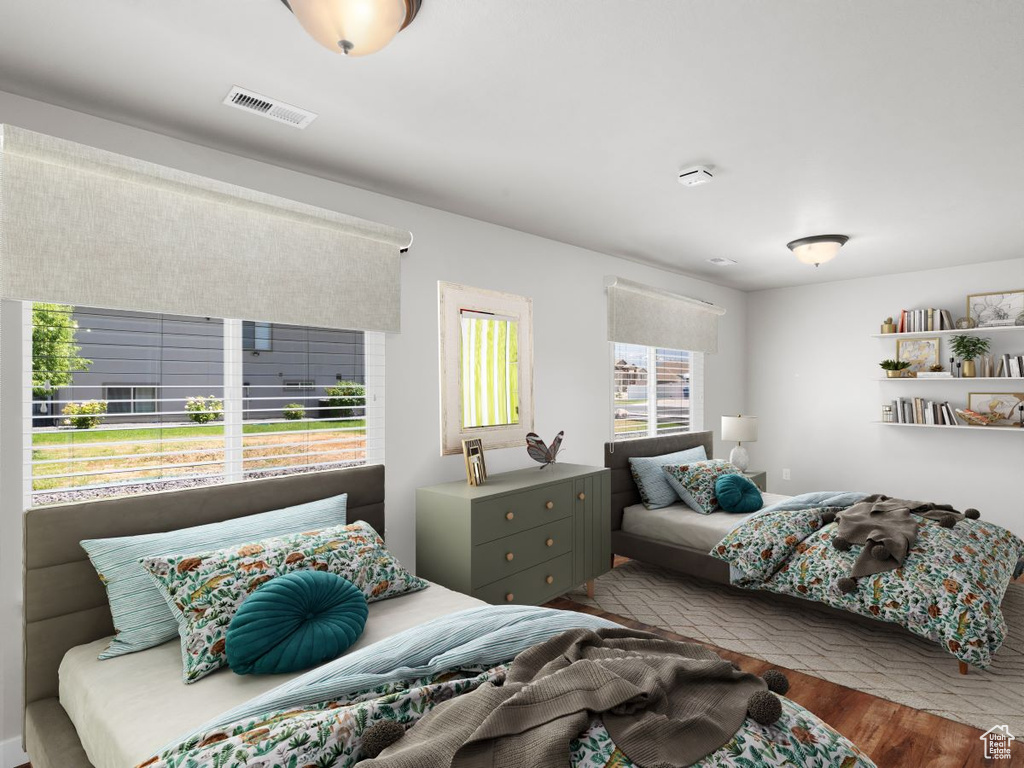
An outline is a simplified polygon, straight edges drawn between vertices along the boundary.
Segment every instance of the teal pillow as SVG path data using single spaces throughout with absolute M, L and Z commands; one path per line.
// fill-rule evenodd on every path
M 761 509 L 763 505 L 763 500 L 760 492 L 756 485 L 748 478 L 741 474 L 730 474 L 719 477 L 715 483 L 715 494 L 718 500 L 719 508 L 726 512 L 739 513 L 749 513 Z
M 98 658 L 107 659 L 153 647 L 178 637 L 178 624 L 155 582 L 140 563 L 140 559 L 155 556 L 204 552 L 253 541 L 255 531 L 262 537 L 271 537 L 346 524 L 347 493 L 316 501 L 221 522 L 164 532 L 124 537 L 80 541 L 105 587 L 115 629 L 115 636 Z
M 662 471 L 663 466 L 671 464 L 677 465 L 706 460 L 706 452 L 703 446 L 674 453 L 651 457 L 633 457 L 629 459 L 630 469 L 643 503 L 647 509 L 655 509 L 667 507 L 678 502 L 679 498 Z
M 229 666 L 238 674 L 276 674 L 293 672 L 313 667 L 338 657 L 353 644 L 363 631 L 368 613 L 367 601 L 362 591 L 351 582 L 336 574 L 314 570 L 304 570 L 274 578 L 260 586 L 241 606 L 230 623 L 226 635 L 226 653 Z

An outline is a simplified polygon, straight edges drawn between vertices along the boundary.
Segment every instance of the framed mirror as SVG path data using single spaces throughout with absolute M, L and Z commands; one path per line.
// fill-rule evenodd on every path
M 532 301 L 525 297 L 439 281 L 440 380 L 441 400 L 441 455 L 462 453 L 462 439 L 480 438 L 484 449 L 525 445 L 525 435 L 534 430 Z

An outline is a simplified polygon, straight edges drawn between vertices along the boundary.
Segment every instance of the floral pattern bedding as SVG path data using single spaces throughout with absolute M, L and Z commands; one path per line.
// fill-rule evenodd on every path
M 145 558 L 141 563 L 152 574 L 178 621 L 182 644 L 183 680 L 191 683 L 227 664 L 226 633 L 235 613 L 248 596 L 273 577 L 300 570 L 316 569 L 338 574 L 355 584 L 371 602 L 425 588 L 429 583 L 408 573 L 388 551 L 375 530 L 364 521 L 352 524 L 276 537 L 206 553 Z
M 272 712 L 258 718 L 250 718 L 204 733 L 141 764 L 138 768 L 183 768 L 350 768 L 362 760 L 362 736 L 370 726 L 386 718 L 412 725 L 436 705 L 488 683 L 501 684 L 507 671 L 507 664 L 488 669 L 465 668 L 423 678 L 388 684 L 338 700 L 325 702 L 309 708 Z M 807 768 L 870 768 L 874 764 L 849 741 L 812 714 L 782 696 L 783 715 L 773 726 L 762 726 L 748 718 L 731 741 L 695 765 L 704 768 L 748 768 L 752 766 L 803 766 Z M 572 768 L 634 768 L 634 764 L 615 747 L 599 718 L 568 747 Z
M 949 530 L 936 522 L 922 519 L 917 538 L 902 568 L 858 579 L 858 589 L 844 595 L 837 586 L 838 579 L 848 575 L 862 548 L 858 545 L 843 553 L 830 544 L 838 524 L 823 524 L 821 516 L 837 508 L 823 507 L 814 509 L 770 510 L 751 518 L 726 535 L 710 554 L 731 564 L 734 585 L 814 600 L 836 608 L 901 625 L 917 635 L 937 643 L 959 659 L 980 668 L 986 668 L 1007 634 L 1000 603 L 1020 559 L 1024 557 L 1024 541 L 1002 527 L 982 520 L 962 520 Z

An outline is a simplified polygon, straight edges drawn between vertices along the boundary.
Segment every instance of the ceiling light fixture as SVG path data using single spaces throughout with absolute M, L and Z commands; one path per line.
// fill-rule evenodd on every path
M 787 243 L 787 247 L 795 254 L 799 261 L 806 264 L 812 264 L 816 267 L 835 258 L 842 246 L 850 239 L 847 235 L 822 235 L 802 238 Z
M 291 10 L 307 33 L 320 44 L 333 52 L 355 57 L 368 55 L 383 49 L 403 29 L 413 21 L 421 5 L 421 0 L 281 0 L 283 4 Z

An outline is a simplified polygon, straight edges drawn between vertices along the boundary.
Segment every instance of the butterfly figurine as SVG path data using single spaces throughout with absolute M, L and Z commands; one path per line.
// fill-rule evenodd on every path
M 564 435 L 564 431 L 560 431 L 553 440 L 550 449 L 545 443 L 536 433 L 531 432 L 526 435 L 527 451 L 530 457 L 536 461 L 542 464 L 541 469 L 556 462 L 557 455 Z

